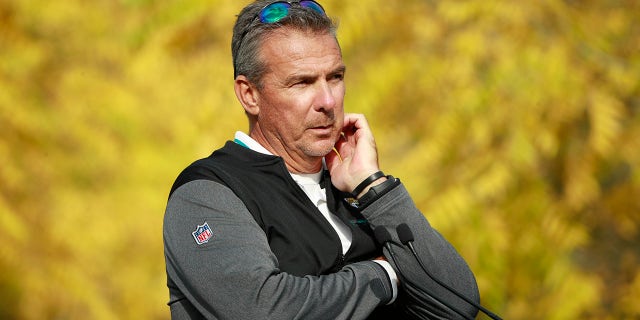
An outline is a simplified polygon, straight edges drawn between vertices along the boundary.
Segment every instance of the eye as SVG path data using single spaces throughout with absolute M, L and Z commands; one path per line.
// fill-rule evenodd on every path
M 315 79 L 311 77 L 301 77 L 297 79 L 293 79 L 290 86 L 293 87 L 302 87 L 310 85 L 314 83 Z
M 297 81 L 293 83 L 293 86 L 296 87 L 306 86 L 310 84 L 311 83 L 310 81 L 306 79 L 302 79 L 302 80 Z
M 342 81 L 344 78 L 344 73 L 337 73 L 332 75 L 331 75 L 329 79 L 335 81 Z

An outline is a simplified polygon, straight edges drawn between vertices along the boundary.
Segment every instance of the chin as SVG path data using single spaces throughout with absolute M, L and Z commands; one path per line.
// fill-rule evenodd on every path
M 340 136 L 340 131 L 335 131 L 323 136 L 306 136 L 305 139 L 300 139 L 299 149 L 303 151 L 307 156 L 314 157 L 323 157 L 329 153 L 333 150 L 335 144 Z
M 319 142 L 314 143 L 316 144 L 307 145 L 303 148 L 304 152 L 307 156 L 316 157 L 323 157 L 333 150 L 334 143 L 331 141 L 323 141 Z
M 324 148 L 322 149 L 318 148 L 314 148 L 305 152 L 308 156 L 315 157 L 323 157 L 325 156 L 333 150 L 333 147 L 329 148 Z

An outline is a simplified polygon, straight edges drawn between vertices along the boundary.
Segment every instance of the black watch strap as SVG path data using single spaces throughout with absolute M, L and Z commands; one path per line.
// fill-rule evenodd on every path
M 354 197 L 356 197 L 368 186 L 375 181 L 383 177 L 385 177 L 384 173 L 381 171 L 377 171 L 362 181 L 351 193 Z
M 393 177 L 394 176 L 388 175 L 386 181 L 372 187 L 363 195 L 357 201 L 357 209 L 361 210 L 400 184 L 400 180 Z

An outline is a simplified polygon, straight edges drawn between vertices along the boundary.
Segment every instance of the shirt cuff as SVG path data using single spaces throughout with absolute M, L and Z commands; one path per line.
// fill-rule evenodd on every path
M 392 289 L 392 299 L 386 304 L 388 305 L 392 304 L 396 300 L 398 293 L 398 277 L 395 271 L 389 262 L 384 260 L 372 260 L 377 263 L 384 268 L 390 280 Z

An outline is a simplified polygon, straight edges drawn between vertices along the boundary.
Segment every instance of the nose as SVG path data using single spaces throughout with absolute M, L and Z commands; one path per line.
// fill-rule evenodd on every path
M 319 81 L 314 105 L 315 109 L 319 112 L 323 112 L 332 111 L 336 107 L 337 103 L 336 94 L 339 94 L 337 88 L 334 88 L 330 82 L 326 81 Z

